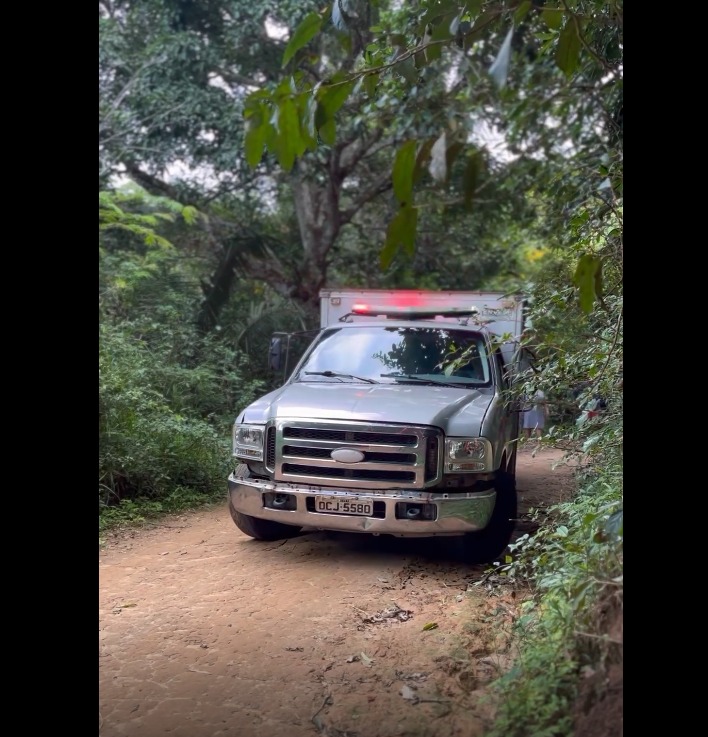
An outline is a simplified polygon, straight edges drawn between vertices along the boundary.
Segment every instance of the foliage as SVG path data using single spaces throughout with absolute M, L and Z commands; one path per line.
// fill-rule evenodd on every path
M 502 567 L 510 577 L 525 577 L 535 582 L 536 596 L 522 605 L 522 615 L 517 623 L 517 637 L 521 645 L 521 654 L 513 669 L 495 684 L 501 695 L 499 714 L 489 737 L 524 737 L 529 734 L 556 736 L 573 734 L 570 713 L 576 693 L 579 671 L 584 667 L 602 671 L 621 658 L 621 646 L 610 638 L 607 630 L 621 614 L 623 593 L 623 523 L 620 476 L 617 468 L 581 473 L 579 492 L 574 499 L 551 510 L 553 522 L 545 525 L 532 537 L 525 535 L 510 547 L 518 558 Z
M 248 93 L 267 94 L 293 76 L 300 84 L 316 85 L 345 70 L 354 71 L 378 23 L 389 27 L 399 15 L 407 24 L 409 12 L 391 12 L 386 3 L 340 2 L 330 16 L 315 2 L 258 0 L 246 6 L 233 0 L 211 0 L 198 8 L 182 0 L 150 0 L 140 3 L 123 0 L 104 4 L 100 17 L 100 156 L 102 181 L 123 172 L 152 193 L 195 204 L 208 218 L 189 239 L 191 248 L 198 249 L 203 264 L 201 279 L 209 283 L 214 299 L 206 294 L 202 329 L 213 330 L 236 291 L 236 276 L 253 293 L 258 283 L 313 314 L 321 286 L 360 284 L 405 288 L 427 279 L 429 287 L 475 289 L 488 279 L 504 280 L 524 272 L 526 262 L 515 253 L 527 240 L 519 226 L 534 217 L 528 196 L 528 184 L 535 181 L 529 167 L 521 183 L 519 167 L 492 159 L 481 149 L 460 155 L 447 168 L 448 198 L 423 191 L 425 167 L 416 166 L 416 244 L 411 249 L 409 217 L 396 217 L 401 203 L 392 190 L 391 166 L 397 149 L 414 140 L 435 141 L 450 118 L 462 132 L 469 116 L 464 80 L 446 91 L 443 58 L 415 88 L 399 88 L 396 75 L 367 78 L 365 106 L 359 107 L 360 91 L 353 90 L 345 100 L 333 91 L 322 103 L 322 114 L 336 116 L 336 142 L 307 148 L 287 176 L 278 162 L 284 155 L 286 163 L 302 129 L 287 102 L 277 120 L 294 134 L 274 149 L 259 112 L 244 109 Z M 381 254 L 388 233 L 389 239 L 408 238 L 406 249 L 391 245 Z M 286 64 L 286 79 L 282 80 L 284 50 L 298 48 Z M 397 173 L 396 191 L 407 186 Z M 467 208 L 474 200 L 475 215 L 471 218 Z M 300 45 L 318 25 L 319 33 Z
M 129 187 L 114 193 L 106 191 L 99 192 L 99 232 L 114 230 L 121 230 L 143 239 L 147 246 L 158 245 L 167 249 L 171 244 L 156 231 L 161 222 L 174 222 L 179 214 L 188 225 L 194 224 L 199 214 L 194 206 L 183 206 L 165 197 L 154 197 L 133 187 Z M 131 212 L 123 207 L 137 204 L 151 208 L 151 212 Z
M 100 196 L 100 207 L 108 213 L 99 220 L 117 226 L 101 231 L 99 313 L 99 502 L 103 508 L 121 501 L 147 498 L 168 509 L 177 489 L 206 497 L 222 487 L 230 464 L 229 429 L 238 406 L 250 402 L 264 387 L 257 378 L 249 378 L 248 359 L 237 347 L 217 334 L 200 335 L 195 320 L 200 298 L 199 285 L 191 271 L 191 262 L 180 258 L 173 245 L 153 228 L 171 220 L 157 215 L 161 212 L 184 211 L 182 207 L 133 193 L 128 196 Z
M 287 170 L 308 153 L 337 143 L 344 121 L 338 111 L 355 109 L 365 116 L 391 107 L 400 115 L 412 102 L 422 109 L 411 124 L 397 127 L 396 152 L 390 175 L 397 204 L 390 217 L 380 257 L 384 270 L 398 254 L 413 256 L 421 211 L 417 193 L 422 181 L 450 189 L 453 196 L 468 209 L 473 205 L 494 166 L 474 135 L 480 123 L 494 124 L 506 137 L 510 153 L 531 160 L 541 154 L 547 161 L 545 177 L 553 181 L 553 164 L 567 172 L 579 164 L 603 174 L 594 187 L 616 203 L 621 194 L 621 159 L 611 149 L 621 135 L 622 87 L 622 4 L 589 0 L 562 4 L 562 8 L 543 9 L 529 2 L 429 0 L 382 15 L 381 24 L 368 29 L 374 38 L 363 48 L 359 63 L 330 70 L 325 78 L 317 78 L 301 70 L 249 94 L 243 112 L 249 129 L 247 150 L 250 164 L 257 165 L 265 149 Z M 602 259 L 591 253 L 580 253 L 574 277 L 583 310 L 589 312 L 602 290 Z M 283 66 L 301 53 L 311 55 L 310 40 L 323 23 L 311 14 L 291 36 Z M 424 126 L 426 106 L 437 92 L 441 113 Z M 333 7 L 343 14 L 336 26 L 355 29 L 343 9 L 353 10 L 353 3 L 334 3 Z M 435 82 L 447 73 L 446 89 Z M 557 130 L 563 130 L 567 140 L 558 140 Z M 451 186 L 456 166 L 459 184 Z M 568 189 L 569 177 L 557 186 Z M 469 83 L 466 89 L 454 79 Z
M 578 490 L 571 501 L 551 510 L 551 516 L 532 538 L 524 537 L 512 546 L 515 559 L 504 567 L 509 575 L 528 579 L 536 593 L 519 623 L 520 656 L 515 668 L 497 684 L 502 695 L 500 710 L 491 737 L 526 735 L 572 735 L 571 713 L 584 667 L 605 672 L 608 664 L 622 659 L 621 647 L 607 638 L 613 617 L 622 617 L 623 421 L 623 369 L 622 222 L 621 199 L 599 197 L 594 176 L 580 181 L 577 170 L 559 170 L 552 180 L 552 191 L 572 192 L 577 203 L 563 214 L 568 231 L 557 238 L 527 291 L 532 296 L 530 314 L 532 325 L 524 340 L 536 356 L 536 365 L 521 380 L 516 390 L 526 395 L 543 388 L 557 423 L 548 429 L 543 442 L 566 450 L 566 462 L 579 463 Z M 583 411 L 600 400 L 605 408 L 591 417 Z M 595 271 L 579 273 L 590 260 Z M 614 173 L 621 191 L 621 167 Z
M 114 174 L 147 164 L 142 170 L 153 175 L 181 160 L 184 179 L 197 180 L 212 194 L 255 185 L 254 179 L 248 177 L 240 150 L 243 143 L 243 128 L 238 120 L 240 100 L 245 90 L 265 74 L 278 69 L 284 43 L 267 35 L 262 20 L 268 16 L 276 25 L 300 20 L 308 3 L 297 0 L 254 0 L 247 5 L 239 0 L 204 0 L 198 3 L 187 0 L 108 0 L 99 3 L 99 181 L 104 189 Z M 205 170 L 212 175 L 210 184 L 204 177 Z
M 228 467 L 228 434 L 199 417 L 184 400 L 190 389 L 181 389 L 179 397 L 167 397 L 171 390 L 161 391 L 161 379 L 166 374 L 171 386 L 175 386 L 174 366 L 167 364 L 164 368 L 159 362 L 160 358 L 143 343 L 132 340 L 119 329 L 104 326 L 101 335 L 99 358 L 99 470 L 100 500 L 105 504 L 121 499 L 140 496 L 155 497 L 165 496 L 176 486 L 187 486 L 208 493 L 217 485 L 223 485 L 224 472 Z M 199 387 L 199 376 L 189 378 L 193 387 Z
M 178 513 L 186 511 L 216 502 L 223 502 L 224 493 L 222 488 L 215 487 L 214 491 L 202 493 L 191 488 L 177 486 L 160 499 L 145 497 L 140 497 L 136 499 L 125 499 L 114 505 L 104 506 L 100 509 L 99 524 L 99 535 L 114 529 L 142 524 L 165 515 Z

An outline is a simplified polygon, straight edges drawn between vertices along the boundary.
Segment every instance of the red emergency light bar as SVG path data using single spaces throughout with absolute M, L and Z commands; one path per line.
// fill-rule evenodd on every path
M 352 314 L 363 316 L 384 316 L 390 318 L 395 317 L 412 319 L 433 319 L 437 317 L 451 318 L 454 317 L 470 317 L 475 315 L 479 312 L 476 307 L 466 308 L 441 309 L 432 307 L 427 308 L 423 307 L 372 306 L 362 303 L 353 304 L 352 310 Z

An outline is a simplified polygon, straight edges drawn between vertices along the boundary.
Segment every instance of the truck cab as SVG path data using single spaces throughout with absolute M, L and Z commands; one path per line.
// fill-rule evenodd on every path
M 302 528 L 417 537 L 459 536 L 469 561 L 490 562 L 502 554 L 513 533 L 517 507 L 515 477 L 519 414 L 509 392 L 520 363 L 519 339 L 523 321 L 523 299 L 494 293 L 330 290 L 321 292 L 321 329 L 281 387 L 258 399 L 239 413 L 233 426 L 233 454 L 238 464 L 228 479 L 230 513 L 239 530 L 258 540 L 274 540 L 298 534 Z M 281 337 L 271 344 L 271 363 L 277 366 L 285 346 Z

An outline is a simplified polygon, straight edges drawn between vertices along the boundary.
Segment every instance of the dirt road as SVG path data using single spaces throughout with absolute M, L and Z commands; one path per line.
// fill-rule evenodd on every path
M 405 540 L 315 532 L 281 543 L 257 543 L 238 532 L 224 505 L 173 518 L 156 527 L 110 537 L 99 556 L 99 734 L 103 737 L 334 737 L 475 737 L 482 734 L 493 713 L 493 701 L 484 686 L 511 662 L 508 633 L 524 592 L 493 584 L 493 577 L 476 586 L 485 568 L 460 565 L 437 541 Z M 517 474 L 522 518 L 529 507 L 544 507 L 561 500 L 572 486 L 568 467 L 551 468 L 558 451 L 519 454 Z

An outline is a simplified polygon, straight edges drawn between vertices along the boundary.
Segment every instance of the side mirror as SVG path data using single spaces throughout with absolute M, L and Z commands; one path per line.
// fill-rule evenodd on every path
M 279 371 L 281 367 L 282 357 L 282 338 L 278 337 L 272 337 L 270 342 L 269 353 L 269 368 L 273 371 Z

